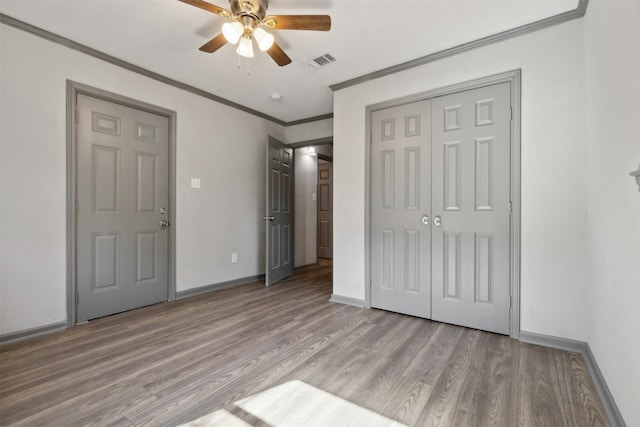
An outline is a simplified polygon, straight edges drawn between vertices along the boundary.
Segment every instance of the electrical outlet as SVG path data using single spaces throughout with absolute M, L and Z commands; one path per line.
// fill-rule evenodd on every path
M 238 261 L 238 254 L 236 253 L 232 253 L 231 256 L 231 262 L 233 263 L 237 263 Z
M 200 189 L 201 187 L 201 180 L 197 178 L 191 178 L 191 188 L 194 189 Z

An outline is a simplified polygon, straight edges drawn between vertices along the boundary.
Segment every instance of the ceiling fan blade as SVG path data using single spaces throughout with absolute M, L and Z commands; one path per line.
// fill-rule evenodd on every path
M 278 44 L 274 42 L 271 48 L 266 51 L 269 56 L 280 66 L 284 66 L 292 62 L 291 58 L 286 54 Z
M 223 34 L 221 33 L 199 48 L 199 50 L 205 52 L 212 53 L 219 49 L 227 43 L 227 41 Z
M 327 15 L 277 15 L 273 16 L 266 16 L 262 23 L 271 28 L 278 29 L 302 30 L 325 31 L 329 31 L 331 27 L 331 17 Z
M 224 17 L 229 17 L 233 16 L 231 11 L 214 5 L 209 3 L 202 0 L 179 0 L 179 1 L 202 9 Z

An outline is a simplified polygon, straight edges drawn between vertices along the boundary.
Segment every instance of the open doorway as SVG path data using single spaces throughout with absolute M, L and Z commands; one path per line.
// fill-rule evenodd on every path
M 290 145 L 295 147 L 294 156 L 294 178 L 295 182 L 294 191 L 294 235 L 295 265 L 296 269 L 314 266 L 321 260 L 330 261 L 332 254 L 332 193 L 328 191 L 333 189 L 326 186 L 327 178 L 332 179 L 332 174 L 328 178 L 326 172 L 319 172 L 327 169 L 327 164 L 332 166 L 333 155 L 331 142 L 309 145 L 301 143 Z
M 331 161 L 318 157 L 317 190 L 317 258 L 332 259 L 333 247 L 332 243 L 333 217 L 333 166 Z

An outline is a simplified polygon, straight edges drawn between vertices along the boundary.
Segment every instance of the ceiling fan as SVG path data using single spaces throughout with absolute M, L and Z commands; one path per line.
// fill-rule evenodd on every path
M 202 0 L 178 0 L 218 15 L 230 21 L 223 24 L 221 33 L 199 48 L 203 52 L 213 53 L 227 43 L 238 44 L 237 53 L 242 56 L 253 57 L 253 43 L 251 39 L 255 39 L 261 51 L 265 51 L 280 67 L 291 63 L 291 59 L 275 41 L 273 36 L 263 28 L 278 30 L 282 29 L 299 30 L 328 31 L 331 27 L 331 18 L 327 15 L 281 15 L 267 16 L 268 0 L 230 0 L 230 11 Z

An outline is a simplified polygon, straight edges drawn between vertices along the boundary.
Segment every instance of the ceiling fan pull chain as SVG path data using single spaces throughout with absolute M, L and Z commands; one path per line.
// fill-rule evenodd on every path
M 247 70 L 247 76 L 250 76 L 251 74 L 250 67 L 249 69 L 249 64 L 248 60 L 242 57 L 243 56 L 238 56 L 238 61 L 237 68 L 238 70 L 242 70 L 242 66 L 245 65 Z

